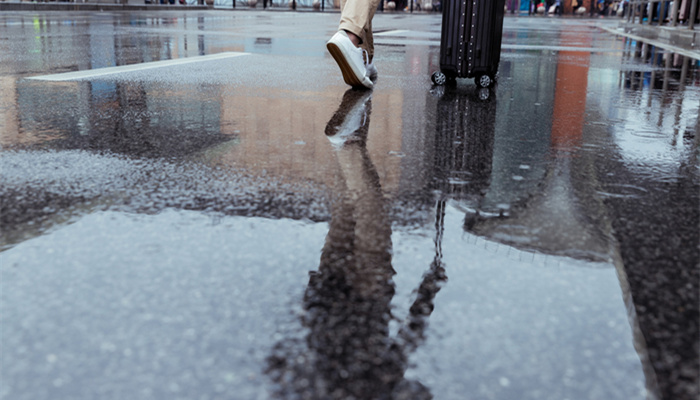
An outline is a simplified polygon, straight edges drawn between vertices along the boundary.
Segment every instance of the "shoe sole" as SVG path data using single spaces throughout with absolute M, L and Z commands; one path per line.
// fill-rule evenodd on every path
M 327 43 L 327 48 L 332 57 L 333 57 L 340 68 L 345 82 L 347 84 L 354 87 L 358 87 L 367 88 L 367 87 L 362 81 L 358 79 L 354 72 L 352 68 L 349 64 L 344 54 L 340 48 L 334 43 Z

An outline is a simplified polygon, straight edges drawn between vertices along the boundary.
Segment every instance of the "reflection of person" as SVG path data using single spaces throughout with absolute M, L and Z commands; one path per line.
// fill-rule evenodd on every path
M 380 392 L 386 392 L 403 375 L 398 373 L 404 360 L 384 356 L 389 345 L 390 302 L 395 291 L 390 279 L 395 273 L 391 264 L 391 229 L 377 173 L 370 159 L 365 146 L 371 102 L 368 95 L 351 90 L 342 103 L 349 108 L 341 111 L 329 122 L 326 132 L 334 141 L 340 173 L 339 180 L 340 197 L 333 205 L 331 221 L 318 272 L 312 274 L 305 298 L 309 326 L 313 337 L 315 350 L 320 354 L 316 367 L 332 388 L 347 394 L 341 398 L 371 399 Z
M 407 366 L 407 353 L 415 348 L 422 336 L 425 320 L 432 310 L 432 300 L 439 289 L 438 282 L 444 279 L 441 267 L 427 274 L 419 290 L 418 298 L 412 307 L 408 327 L 401 329 L 397 339 L 390 338 L 391 302 L 394 293 L 391 248 L 391 226 L 378 175 L 366 149 L 366 142 L 371 106 L 371 92 L 350 90 L 345 95 L 338 111 L 327 124 L 326 132 L 334 147 L 338 163 L 337 196 L 332 205 L 332 217 L 317 271 L 311 272 L 304 298 L 305 315 L 303 321 L 309 332 L 303 348 L 289 349 L 290 343 L 281 343 L 270 358 L 268 372 L 279 386 L 279 398 L 339 399 L 408 398 L 418 400 L 432 398 L 427 389 L 419 383 L 403 379 Z
M 377 75 L 377 70 L 373 63 L 374 50 L 372 28 L 372 20 L 375 12 L 381 0 L 341 0 L 341 18 L 338 30 L 327 43 L 327 48 L 339 66 L 345 82 L 349 85 L 358 88 L 372 88 Z

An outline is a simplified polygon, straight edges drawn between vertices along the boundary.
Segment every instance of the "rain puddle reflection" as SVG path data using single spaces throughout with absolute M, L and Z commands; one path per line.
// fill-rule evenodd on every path
M 43 72 L 52 62 L 63 71 L 207 53 L 220 42 L 196 33 L 203 26 L 227 31 L 229 19 L 144 19 L 133 15 L 108 29 L 118 40 L 93 42 L 90 64 L 74 63 L 75 49 L 61 53 L 63 25 L 39 22 L 32 49 L 48 56 L 34 60 L 23 51 L 11 67 L 16 76 L 0 77 L 2 217 L 3 296 L 2 319 L 12 325 L 7 336 L 9 360 L 36 359 L 36 364 L 11 363 L 12 391 L 53 397 L 72 392 L 91 398 L 101 389 L 127 397 L 364 398 L 643 399 L 686 389 L 693 373 L 695 276 L 690 264 L 697 261 L 698 191 L 697 156 L 700 99 L 698 62 L 632 41 L 620 42 L 581 22 L 575 31 L 550 25 L 538 38 L 536 22 L 518 21 L 523 29 L 508 36 L 512 46 L 504 52 L 497 87 L 481 90 L 461 81 L 456 87 L 430 88 L 427 76 L 437 63 L 437 46 L 386 46 L 381 80 L 374 92 L 345 92 L 323 79 L 329 59 L 305 53 L 293 60 L 309 74 L 284 87 L 289 59 L 278 54 L 287 43 L 263 30 L 232 41 L 231 47 L 249 45 L 258 55 L 208 64 L 180 66 L 171 74 L 146 73 L 67 83 L 31 82 L 20 77 Z M 99 24 L 78 24 L 77 41 L 92 37 Z M 117 33 L 149 30 L 153 24 L 161 27 L 137 40 Z M 181 24 L 192 27 L 169 39 Z
M 673 296 L 681 290 L 686 298 L 698 298 L 697 286 L 685 284 L 690 266 L 697 260 L 698 222 L 697 204 L 700 186 L 697 171 L 698 130 L 700 126 L 700 92 L 698 88 L 698 61 L 661 51 L 643 44 L 626 42 L 625 61 L 610 53 L 560 53 L 557 68 L 547 68 L 536 60 L 518 59 L 517 64 L 506 57 L 502 62 L 500 83 L 484 105 L 484 97 L 459 84 L 456 90 L 432 93 L 438 95 L 435 132 L 442 144 L 434 153 L 445 158 L 448 175 L 441 190 L 454 196 L 457 207 L 465 213 L 464 230 L 522 251 L 566 256 L 574 259 L 594 261 L 588 268 L 609 268 L 614 265 L 630 315 L 631 325 L 648 392 L 653 396 L 676 391 L 694 390 L 674 380 L 672 367 L 663 367 L 662 354 L 684 354 L 685 363 L 694 363 L 689 341 L 671 343 L 662 337 L 668 328 L 659 321 L 669 317 L 680 324 L 674 338 L 691 329 L 692 322 L 683 322 L 687 301 Z M 656 264 L 673 252 L 683 255 L 674 262 L 663 262 L 668 268 L 659 289 L 669 296 L 661 307 L 648 288 Z M 459 160 L 486 161 L 478 173 Z M 655 234 L 642 234 L 637 229 L 654 226 Z M 483 143 L 470 153 L 465 143 Z M 650 247 L 640 252 L 640 243 Z M 648 209 L 646 216 L 635 210 Z M 630 49 L 641 49 L 636 57 Z M 651 247 L 656 255 L 649 258 Z M 468 141 L 459 135 L 470 135 Z
M 456 398 L 462 396 L 533 399 L 588 396 L 594 386 L 597 394 L 606 398 L 646 398 L 645 369 L 634 344 L 636 328 L 621 299 L 618 272 L 609 257 L 595 262 L 552 256 L 557 250 L 519 243 L 527 252 L 483 238 L 498 239 L 496 234 L 465 232 L 464 204 L 478 204 L 488 190 L 493 160 L 497 100 L 494 93 L 466 89 L 450 89 L 438 94 L 436 130 L 425 160 L 432 173 L 430 187 L 436 198 L 424 211 L 434 214 L 418 229 L 407 229 L 399 219 L 390 224 L 387 205 L 373 159 L 366 149 L 372 110 L 371 93 L 348 91 L 324 130 L 334 147 L 335 200 L 331 204 L 332 215 L 318 270 L 311 271 L 303 302 L 304 311 L 298 329 L 287 332 L 268 358 L 268 373 L 276 384 L 275 398 Z M 562 383 L 543 393 L 549 380 Z M 570 249 L 578 240 L 569 238 L 564 247 Z M 590 259 L 590 254 L 569 254 L 575 258 Z M 647 383 L 653 391 L 653 374 Z

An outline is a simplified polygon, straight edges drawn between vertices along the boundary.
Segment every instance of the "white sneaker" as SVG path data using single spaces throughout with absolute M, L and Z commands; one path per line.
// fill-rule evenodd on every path
M 340 67 L 345 82 L 354 87 L 363 87 L 371 89 L 374 86 L 371 80 L 367 75 L 367 69 L 365 66 L 364 50 L 355 46 L 350 39 L 345 31 L 340 30 L 327 42 L 327 49 Z
M 374 82 L 377 78 L 378 74 L 377 68 L 375 66 L 372 61 L 372 63 L 366 64 L 366 67 L 367 75 L 370 79 L 370 80 Z
M 328 122 L 325 131 L 327 137 L 335 148 L 340 148 L 347 142 L 360 140 L 366 135 L 369 125 L 369 115 L 371 111 L 371 91 L 349 89 L 344 95 L 340 105 L 336 112 Z

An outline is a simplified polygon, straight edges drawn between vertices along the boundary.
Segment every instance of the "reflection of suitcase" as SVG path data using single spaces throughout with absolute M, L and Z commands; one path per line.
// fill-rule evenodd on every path
M 489 185 L 492 170 L 497 104 L 495 93 L 489 94 L 490 90 L 481 88 L 477 91 L 469 88 L 448 88 L 440 95 L 437 105 L 437 120 L 435 138 L 435 158 L 434 183 L 436 189 L 454 198 L 463 200 L 481 196 Z
M 504 12 L 504 0 L 448 0 L 443 2 L 442 32 L 440 54 L 440 71 L 433 73 L 432 79 L 435 84 L 442 85 L 457 78 L 474 78 L 479 87 L 488 87 L 492 85 L 499 65 Z

